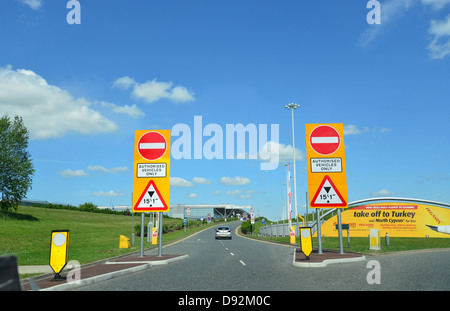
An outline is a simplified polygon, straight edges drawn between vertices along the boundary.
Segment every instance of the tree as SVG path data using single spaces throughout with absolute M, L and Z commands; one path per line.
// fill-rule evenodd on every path
M 33 165 L 30 154 L 27 150 L 28 147 L 29 133 L 20 116 L 15 116 L 12 121 L 7 114 L 0 119 L 0 189 L 1 195 L 0 208 L 0 212 L 8 212 L 12 210 L 16 210 L 21 200 L 31 188 L 32 180 L 35 171 Z

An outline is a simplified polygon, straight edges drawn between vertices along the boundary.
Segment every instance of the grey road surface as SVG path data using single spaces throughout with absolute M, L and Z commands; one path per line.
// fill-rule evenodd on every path
M 366 256 L 367 260 L 358 262 L 334 264 L 319 268 L 294 267 L 292 263 L 294 247 L 252 240 L 234 234 L 240 222 L 229 223 L 232 230 L 232 240 L 215 240 L 213 227 L 175 244 L 163 248 L 163 254 L 189 254 L 188 258 L 168 265 L 152 267 L 146 270 L 80 288 L 85 291 L 265 291 L 352 290 L 356 291 L 387 290 L 433 290 L 446 291 L 450 290 L 450 249 L 399 253 L 384 255 Z M 370 260 L 376 260 L 379 265 L 379 270 L 367 265 Z M 368 275 L 373 280 L 376 271 L 379 283 L 369 284 Z M 151 250 L 149 254 L 157 254 L 157 250 Z

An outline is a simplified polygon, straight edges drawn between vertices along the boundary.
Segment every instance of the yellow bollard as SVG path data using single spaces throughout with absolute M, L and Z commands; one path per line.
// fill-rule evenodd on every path
M 158 242 L 157 243 L 158 238 L 157 240 L 158 233 L 155 226 L 154 228 L 153 226 L 152 231 L 152 245 L 156 245 Z
M 369 249 L 372 250 L 381 250 L 380 243 L 380 230 L 378 229 L 370 229 L 370 233 L 369 237 L 370 241 L 370 245 Z
M 291 226 L 290 237 L 290 242 L 291 244 L 295 244 L 296 243 L 295 230 L 295 226 Z
M 119 248 L 129 248 L 131 247 L 129 238 L 128 238 L 125 236 L 124 235 L 120 235 L 120 241 Z
M 312 250 L 312 245 L 311 228 L 309 227 L 300 227 L 300 239 L 301 249 L 304 254 L 305 255 L 307 260 L 309 260 L 309 255 L 311 254 Z

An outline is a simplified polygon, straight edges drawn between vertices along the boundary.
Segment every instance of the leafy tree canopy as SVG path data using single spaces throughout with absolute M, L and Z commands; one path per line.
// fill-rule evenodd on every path
M 33 167 L 31 156 L 27 149 L 28 147 L 29 133 L 20 116 L 15 116 L 13 120 L 7 115 L 0 118 L 0 191 L 1 195 L 0 208 L 0 212 L 8 212 L 12 210 L 16 210 L 22 199 L 31 188 L 32 180 L 35 171 Z

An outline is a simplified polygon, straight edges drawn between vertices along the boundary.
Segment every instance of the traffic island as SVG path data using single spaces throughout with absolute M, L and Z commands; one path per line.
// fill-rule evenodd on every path
M 71 282 L 70 277 L 68 281 L 52 282 L 53 276 L 42 277 L 34 282 L 36 289 L 34 289 L 31 283 L 22 284 L 22 290 L 27 291 L 32 290 L 61 291 L 70 290 L 78 287 L 96 283 L 128 274 L 144 270 L 156 265 L 162 265 L 167 264 L 188 258 L 188 255 L 165 255 L 161 256 L 155 255 L 146 255 L 142 257 L 135 255 L 131 255 L 105 261 L 95 264 L 88 265 L 80 267 L 80 280 Z
M 366 259 L 364 255 L 358 253 L 354 253 L 346 252 L 344 254 L 340 254 L 339 251 L 331 250 L 323 250 L 321 255 L 319 254 L 317 249 L 312 251 L 309 256 L 309 261 L 300 248 L 296 248 L 293 255 L 293 265 L 297 267 L 324 267 L 328 265 L 328 264 L 343 263 L 359 261 L 362 261 Z

